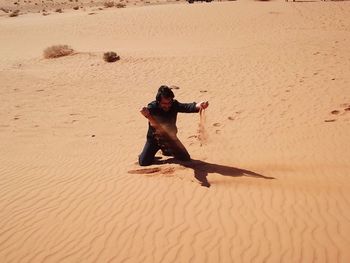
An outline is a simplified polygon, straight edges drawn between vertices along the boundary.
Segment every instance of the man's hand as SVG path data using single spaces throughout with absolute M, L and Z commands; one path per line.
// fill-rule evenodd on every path
M 209 105 L 208 101 L 203 101 L 201 102 L 200 102 L 196 104 L 196 108 L 199 110 L 204 109 L 206 109 Z
M 146 107 L 142 107 L 144 108 L 141 108 L 140 112 L 144 117 L 148 118 L 150 115 L 149 109 Z

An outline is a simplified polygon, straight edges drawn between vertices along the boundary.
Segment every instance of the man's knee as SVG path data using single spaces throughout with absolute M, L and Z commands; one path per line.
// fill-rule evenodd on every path
M 153 160 L 150 160 L 146 158 L 141 158 L 141 157 L 140 155 L 138 160 L 139 162 L 140 167 L 141 166 L 148 166 L 152 164 L 153 162 Z

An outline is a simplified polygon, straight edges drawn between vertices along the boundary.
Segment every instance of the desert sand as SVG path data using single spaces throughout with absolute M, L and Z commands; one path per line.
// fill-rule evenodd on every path
M 271 2 L 237 1 L 187 4 L 183 3 L 95 10 L 93 16 L 83 9 L 45 15 L 30 12 L 14 17 L 0 16 L 0 262 L 313 262 L 350 262 L 350 2 Z M 179 137 L 194 159 L 193 163 L 179 163 L 158 153 L 158 163 L 149 167 L 139 167 L 136 160 L 146 140 L 147 122 L 138 110 L 154 99 L 158 87 L 163 84 L 177 86 L 175 99 L 185 102 L 208 100 L 210 104 L 201 127 L 208 134 L 205 141 L 199 141 L 200 114 L 178 114 Z M 52 59 L 43 58 L 43 49 L 56 44 L 67 44 L 76 51 L 73 55 Z M 115 51 L 122 58 L 114 63 L 107 63 L 101 58 L 106 51 Z

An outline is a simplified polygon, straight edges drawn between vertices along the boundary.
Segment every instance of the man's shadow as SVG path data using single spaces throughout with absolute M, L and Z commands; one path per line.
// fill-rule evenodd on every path
M 202 186 L 210 187 L 210 183 L 207 179 L 208 173 L 216 173 L 220 174 L 224 176 L 238 177 L 243 176 L 252 177 L 262 179 L 276 179 L 273 177 L 268 177 L 261 174 L 256 173 L 252 171 L 224 165 L 220 165 L 192 159 L 191 161 L 181 161 L 174 158 L 170 158 L 166 160 L 159 160 L 156 162 L 160 164 L 169 163 L 178 164 L 187 168 L 190 168 L 194 170 L 194 175 L 196 179 L 200 181 Z

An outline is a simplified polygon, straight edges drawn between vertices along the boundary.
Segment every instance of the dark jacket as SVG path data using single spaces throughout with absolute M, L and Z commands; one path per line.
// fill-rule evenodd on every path
M 195 102 L 191 103 L 181 103 L 176 100 L 174 100 L 171 107 L 169 111 L 163 111 L 156 100 L 148 104 L 147 108 L 149 109 L 150 113 L 161 125 L 165 126 L 168 131 L 173 135 L 176 136 L 177 132 L 177 128 L 176 124 L 177 116 L 178 112 L 187 113 L 194 113 L 200 111 L 196 108 L 196 104 Z M 154 139 L 154 129 L 149 123 L 149 128 L 147 134 L 147 139 Z

